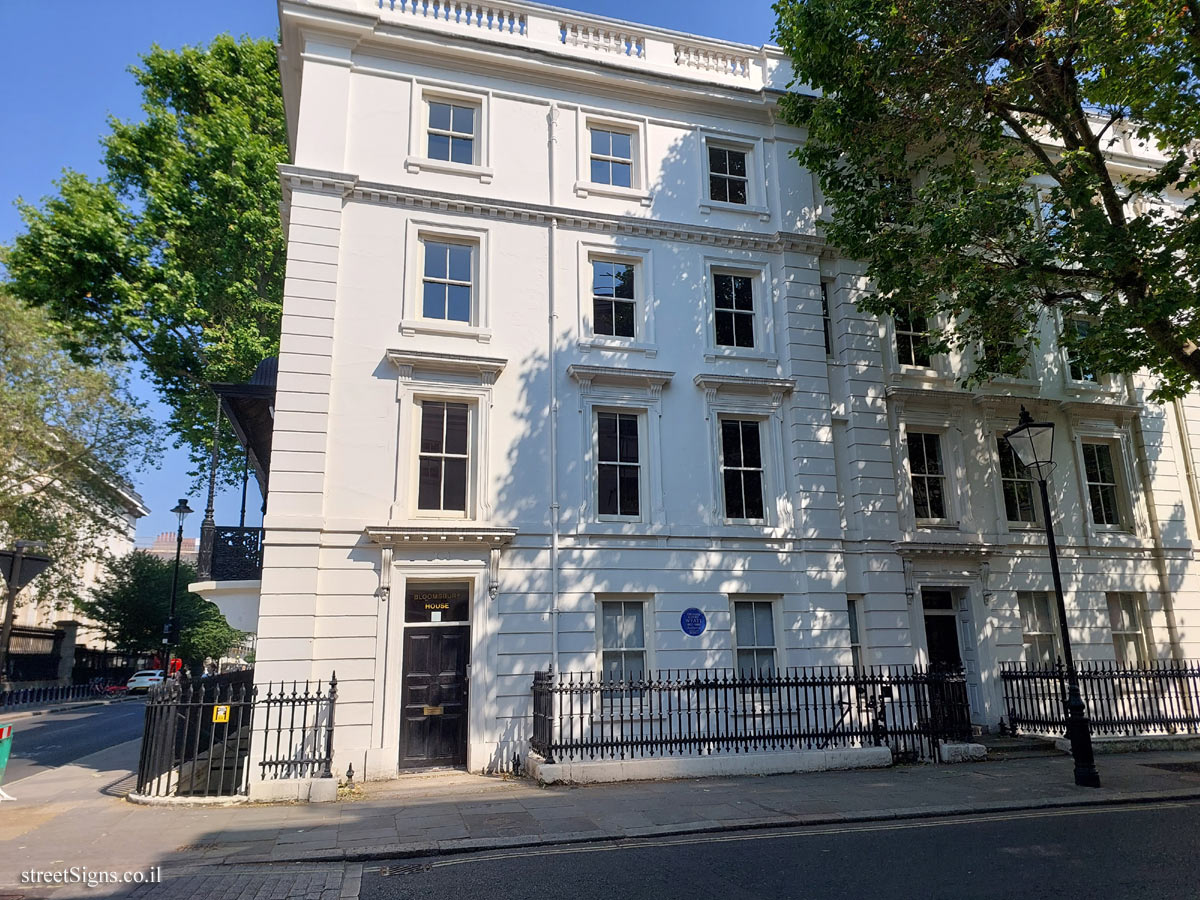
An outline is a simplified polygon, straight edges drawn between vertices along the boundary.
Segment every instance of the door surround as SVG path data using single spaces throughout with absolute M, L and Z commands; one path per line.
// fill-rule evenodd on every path
M 410 584 L 437 582 L 459 582 L 467 584 L 470 609 L 466 622 L 454 624 L 468 627 L 467 690 L 467 767 L 469 771 L 480 771 L 487 767 L 483 744 L 486 726 L 484 711 L 492 702 L 495 686 L 495 676 L 487 662 L 488 635 L 494 631 L 494 605 L 487 588 L 489 581 L 487 556 L 483 559 L 435 560 L 407 560 L 393 562 L 388 597 L 380 601 L 381 608 L 378 620 L 378 651 L 375 667 L 368 777 L 390 777 L 400 772 L 401 735 L 404 670 L 405 599 Z M 408 623 L 417 627 L 430 627 L 429 623 Z
M 988 608 L 990 597 L 986 592 L 986 579 L 987 564 L 977 558 L 962 564 L 949 560 L 936 560 L 925 558 L 918 566 L 906 565 L 906 594 L 911 590 L 909 608 L 910 628 L 915 663 L 929 665 L 928 645 L 925 632 L 924 607 L 921 601 L 921 589 L 943 589 L 951 591 L 958 623 L 959 651 L 966 670 L 968 695 L 972 724 L 986 727 L 999 719 L 999 698 L 994 696 L 998 686 L 997 666 L 991 641 L 992 620 Z

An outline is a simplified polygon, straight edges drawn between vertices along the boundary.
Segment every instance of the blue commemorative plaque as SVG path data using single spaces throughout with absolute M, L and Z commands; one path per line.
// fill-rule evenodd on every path
M 706 617 L 700 609 L 692 607 L 684 611 L 681 616 L 681 627 L 684 633 L 691 636 L 697 636 L 703 633 L 706 627 Z

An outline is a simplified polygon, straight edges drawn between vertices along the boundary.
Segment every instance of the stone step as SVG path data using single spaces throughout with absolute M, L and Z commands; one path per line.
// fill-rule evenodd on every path
M 1036 758 L 1060 756 L 1062 752 L 1056 748 L 1052 740 L 1045 738 L 1003 735 L 981 735 L 974 740 L 988 748 L 988 760 Z

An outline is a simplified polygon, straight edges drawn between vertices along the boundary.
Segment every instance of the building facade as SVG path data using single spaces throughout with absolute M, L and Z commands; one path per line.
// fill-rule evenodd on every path
M 449 764 L 487 771 L 528 746 L 532 673 L 549 668 L 627 676 L 663 668 L 950 663 L 966 667 L 972 722 L 990 730 L 1003 718 L 998 664 L 1057 656 L 1050 573 L 1035 493 L 998 440 L 1024 406 L 1058 426 L 1053 505 L 1077 656 L 1127 660 L 1197 655 L 1199 598 L 1193 551 L 1200 511 L 1193 448 L 1200 443 L 1200 398 L 1165 406 L 1147 403 L 1148 379 L 1087 373 L 1057 350 L 1054 336 L 1067 324 L 1046 317 L 1041 351 L 1025 370 L 965 392 L 959 385 L 965 360 L 927 355 L 919 334 L 936 323 L 882 319 L 860 312 L 864 268 L 824 243 L 820 186 L 789 157 L 804 135 L 780 122 L 775 105 L 792 74 L 778 48 L 743 46 L 525 3 L 490 6 L 434 0 L 282 0 L 281 65 L 294 163 L 283 169 L 288 255 L 261 582 L 237 582 L 257 605 L 257 679 L 339 678 L 335 765 L 382 778 L 408 768 Z M 1113 164 L 1153 162 L 1153 150 L 1132 148 Z M 680 618 L 697 609 L 706 621 L 697 635 Z
M 11 643 L 7 677 L 12 682 L 30 686 L 54 683 L 83 683 L 92 678 L 120 678 L 138 667 L 138 659 L 114 652 L 102 625 L 76 608 L 74 604 L 41 598 L 18 605 L 13 614 L 17 635 Z M 79 594 L 85 596 L 98 586 L 104 575 L 104 560 L 124 556 L 134 550 L 137 521 L 150 512 L 131 485 L 122 483 L 114 487 L 115 502 L 106 512 L 108 527 L 95 538 L 96 558 L 88 559 L 79 566 L 77 577 Z

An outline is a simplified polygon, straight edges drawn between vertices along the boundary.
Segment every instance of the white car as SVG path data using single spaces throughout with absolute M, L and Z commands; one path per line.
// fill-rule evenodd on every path
M 129 692 L 148 691 L 152 686 L 163 683 L 165 670 L 159 669 L 152 670 L 144 670 L 136 672 L 128 681 L 126 686 Z

